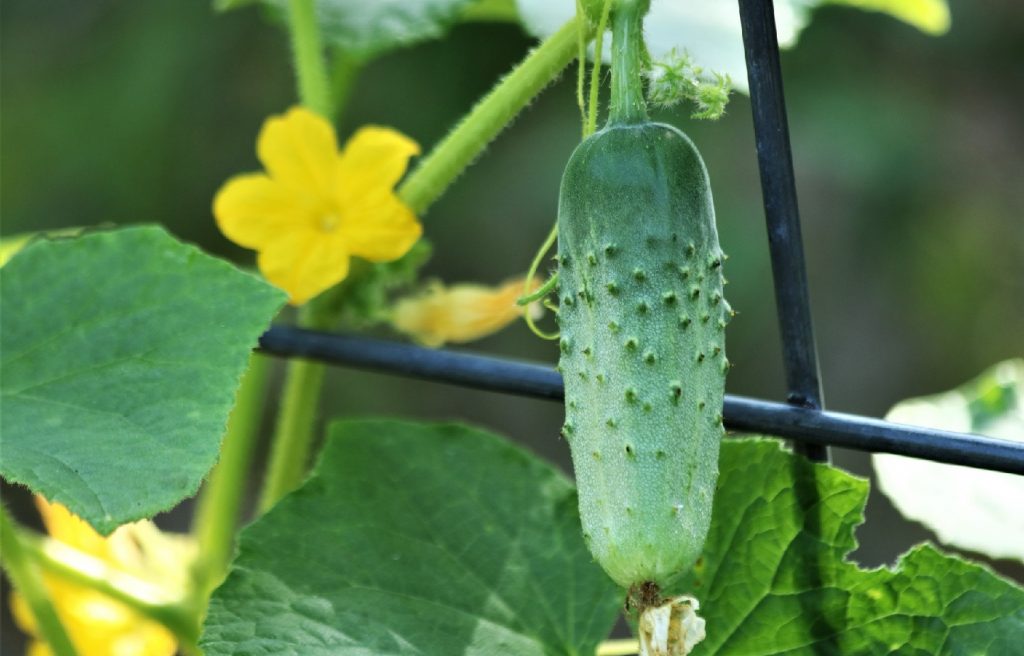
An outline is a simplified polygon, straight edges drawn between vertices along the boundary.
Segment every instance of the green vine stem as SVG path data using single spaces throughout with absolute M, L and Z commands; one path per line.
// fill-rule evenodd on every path
M 281 404 L 272 444 L 267 474 L 259 502 L 259 512 L 263 513 L 270 509 L 280 498 L 297 487 L 304 478 L 311 453 L 320 395 L 326 369 L 322 363 L 293 358 L 289 363 L 283 389 Z M 315 312 L 305 311 L 300 314 L 299 326 L 322 330 L 332 328 L 334 323 L 314 318 Z M 304 310 L 313 310 L 307 306 Z
M 176 598 L 160 587 L 131 575 L 113 568 L 103 561 L 58 541 L 22 530 L 21 537 L 25 556 L 41 569 L 74 584 L 99 592 L 131 609 L 139 614 L 164 626 L 175 635 L 183 652 L 191 654 L 199 653 L 196 645 L 200 626 L 198 604 L 184 598 Z
M 199 555 L 194 570 L 194 578 L 199 589 L 205 594 L 212 590 L 221 580 L 232 555 L 239 513 L 246 490 L 247 475 L 254 455 L 272 360 L 255 352 L 251 357 L 249 367 L 242 379 L 222 444 L 218 463 L 207 481 L 199 500 L 194 518 L 192 531 L 199 543 Z
M 545 255 L 555 243 L 558 233 L 557 222 L 552 228 L 541 247 L 535 255 L 532 261 L 524 282 L 524 295 L 517 300 L 517 305 L 527 305 L 537 298 L 541 298 L 553 289 L 557 281 L 557 274 L 547 281 L 535 294 L 540 294 L 535 299 L 529 291 L 536 274 Z M 522 314 L 529 329 L 540 338 L 548 340 L 556 340 L 560 336 L 558 332 L 545 332 L 536 326 L 529 309 Z
M 324 364 L 295 359 L 289 362 L 282 395 L 282 400 L 272 442 L 267 474 L 260 494 L 259 511 L 263 513 L 302 481 L 312 447 L 316 414 L 325 372 Z M 289 29 L 294 52 L 299 96 L 303 105 L 325 117 L 331 116 L 332 106 L 325 61 L 313 0 L 291 0 Z M 330 294 L 324 294 L 308 303 L 300 310 L 298 324 L 303 327 L 317 329 L 333 328 L 335 316 L 327 311 L 328 303 L 323 299 Z M 340 111 L 340 106 L 333 106 L 334 111 Z
M 289 5 L 289 25 L 300 97 L 305 106 L 325 117 L 330 117 L 332 108 L 331 97 L 325 66 L 323 49 L 316 17 L 314 0 L 290 0 Z
M 645 97 L 643 91 L 643 53 L 645 52 L 642 33 L 643 29 L 643 19 L 649 7 L 649 0 L 619 0 L 612 11 L 612 67 L 609 124 L 628 124 L 642 122 L 648 119 Z
M 0 546 L 3 556 L 3 566 L 15 588 L 21 593 L 32 613 L 41 636 L 56 656 L 76 656 L 77 652 L 52 604 L 37 565 L 31 558 L 24 534 L 9 516 L 5 507 L 0 503 Z
M 398 189 L 399 197 L 418 215 L 422 215 L 431 205 L 478 155 L 525 106 L 572 62 L 577 52 L 577 31 L 580 27 L 579 18 L 573 18 L 536 48 L 488 93 L 436 147 L 424 158 Z M 589 26 L 585 26 L 588 36 L 592 31 Z

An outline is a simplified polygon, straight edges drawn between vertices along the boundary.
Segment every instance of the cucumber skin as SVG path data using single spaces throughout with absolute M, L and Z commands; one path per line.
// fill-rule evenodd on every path
M 584 537 L 597 562 L 623 588 L 650 581 L 662 586 L 695 563 L 706 539 L 717 477 L 725 377 L 728 366 L 724 349 L 724 328 L 732 313 L 722 295 L 722 262 L 707 171 L 694 145 L 682 132 L 666 124 L 611 125 L 583 141 L 571 156 L 562 179 L 558 216 L 559 238 L 560 369 L 565 385 L 566 419 L 562 432 L 571 447 Z

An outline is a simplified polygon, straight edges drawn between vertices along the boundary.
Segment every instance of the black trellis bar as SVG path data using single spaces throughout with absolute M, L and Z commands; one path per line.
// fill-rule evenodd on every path
M 802 242 L 795 184 L 772 0 L 740 0 L 739 5 L 761 182 L 769 241 L 777 309 L 781 333 L 789 403 L 799 407 L 821 410 L 824 406 L 811 317 L 806 270 Z M 828 461 L 827 446 L 804 443 L 797 449 L 815 461 Z
M 860 416 L 797 407 L 792 405 L 726 395 L 724 413 L 725 426 L 731 430 L 759 433 L 794 439 L 800 443 L 821 446 L 831 445 L 872 452 L 884 452 L 973 467 L 1024 475 L 1024 444 L 975 435 L 901 425 Z M 559 373 L 549 366 L 507 360 L 462 352 L 429 349 L 408 344 L 355 336 L 319 332 L 286 326 L 274 326 L 260 338 L 261 351 L 282 356 L 299 357 L 487 390 L 555 401 L 563 400 L 562 380 Z

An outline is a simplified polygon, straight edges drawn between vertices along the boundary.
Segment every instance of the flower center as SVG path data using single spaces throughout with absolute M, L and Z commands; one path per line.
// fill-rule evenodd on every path
M 324 232 L 332 232 L 340 225 L 341 219 L 339 215 L 333 212 L 329 212 L 322 215 L 319 220 L 319 228 Z

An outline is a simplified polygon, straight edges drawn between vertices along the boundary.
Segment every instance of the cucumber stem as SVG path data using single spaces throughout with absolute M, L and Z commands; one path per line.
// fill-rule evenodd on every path
M 643 90 L 643 57 L 644 53 L 643 30 L 643 19 L 649 7 L 649 2 L 642 0 L 620 0 L 615 6 L 612 13 L 612 53 L 610 110 L 608 124 L 613 125 L 641 123 L 648 120 L 647 108 Z

